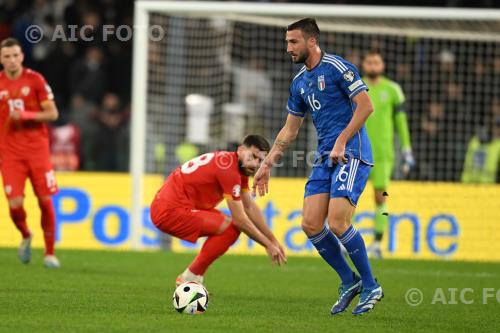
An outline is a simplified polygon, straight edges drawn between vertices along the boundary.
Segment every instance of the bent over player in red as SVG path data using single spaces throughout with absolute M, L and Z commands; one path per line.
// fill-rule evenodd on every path
M 24 263 L 29 263 L 31 256 L 31 245 L 32 235 L 26 223 L 26 213 L 23 206 L 25 181 L 28 177 L 31 182 L 41 210 L 41 223 L 44 235 L 45 247 L 44 265 L 49 268 L 57 268 L 61 266 L 54 254 L 55 232 L 55 214 L 51 196 L 57 192 L 57 186 L 50 159 L 48 132 L 46 122 L 56 120 L 58 113 L 50 86 L 46 82 L 42 75 L 30 69 L 23 67 L 24 56 L 18 41 L 12 38 L 7 38 L 0 43 L 0 59 L 3 69 L 0 74 L 0 164 L 4 188 L 9 204 L 10 215 L 15 225 L 22 235 L 23 239 L 19 248 L 19 258 Z
M 208 236 L 198 255 L 183 273 L 177 277 L 176 284 L 191 281 L 203 283 L 203 276 L 210 265 L 219 257 L 224 254 L 237 239 L 241 231 L 263 246 L 274 263 L 281 265 L 287 260 L 282 247 L 266 224 L 263 215 L 251 196 L 248 183 L 248 177 L 254 174 L 270 148 L 265 138 L 257 135 L 248 135 L 235 152 L 218 151 L 205 154 L 195 158 L 179 167 L 172 172 L 156 195 L 151 206 L 151 219 L 158 229 L 173 236 L 193 243 L 200 237 Z M 228 207 L 231 212 L 231 217 L 225 215 L 215 208 L 225 197 Z

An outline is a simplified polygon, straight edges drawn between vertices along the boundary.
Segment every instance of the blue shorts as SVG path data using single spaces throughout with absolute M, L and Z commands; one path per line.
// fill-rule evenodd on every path
M 350 201 L 353 206 L 356 206 L 359 199 L 367 183 L 371 168 L 371 166 L 357 159 L 351 158 L 347 164 L 335 164 L 332 166 L 321 166 L 313 167 L 311 174 L 306 184 L 304 197 L 322 193 L 330 193 L 330 198 L 345 197 Z

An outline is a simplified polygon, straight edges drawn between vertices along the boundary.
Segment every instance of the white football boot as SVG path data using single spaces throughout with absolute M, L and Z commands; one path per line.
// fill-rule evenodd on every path
M 50 269 L 57 269 L 61 267 L 59 260 L 53 255 L 46 255 L 44 258 L 44 266 Z
M 197 275 L 193 273 L 192 273 L 187 267 L 186 270 L 180 275 L 176 278 L 176 286 L 178 286 L 186 282 L 195 282 L 200 284 L 203 285 L 203 276 L 201 275 Z

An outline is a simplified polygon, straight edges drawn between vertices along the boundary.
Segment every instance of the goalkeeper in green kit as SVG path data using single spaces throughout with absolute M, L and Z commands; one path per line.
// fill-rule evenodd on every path
M 406 176 L 415 165 L 412 152 L 407 119 L 404 109 L 405 97 L 399 85 L 383 75 L 385 65 L 380 52 L 369 52 L 364 57 L 362 67 L 364 75 L 363 80 L 369 88 L 368 93 L 374 106 L 374 112 L 368 119 L 366 123 L 369 138 L 372 145 L 374 165 L 370 174 L 370 179 L 375 191 L 375 227 L 374 242 L 367 249 L 370 256 L 376 258 L 381 258 L 381 241 L 389 219 L 387 211 L 386 200 L 387 192 L 394 166 L 394 132 L 397 131 L 403 158 L 403 171 Z

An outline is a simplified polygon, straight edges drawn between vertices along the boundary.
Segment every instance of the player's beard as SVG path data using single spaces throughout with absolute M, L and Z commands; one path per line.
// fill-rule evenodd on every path
M 8 72 L 8 77 L 14 77 L 18 76 L 21 71 L 22 71 L 22 67 L 15 66 L 11 66 L 11 67 L 5 70 Z
M 375 80 L 381 76 L 381 73 L 377 72 L 367 72 L 366 74 L 369 79 L 371 80 Z
M 293 60 L 293 57 L 292 60 L 293 62 L 297 64 L 305 63 L 305 62 L 309 56 L 309 53 L 307 49 L 306 50 L 298 55 L 296 60 Z
M 23 66 L 13 65 L 9 66 L 5 66 L 5 68 L 4 69 L 7 74 L 8 77 L 17 77 L 22 72 L 23 68 Z
M 239 169 L 242 174 L 249 177 L 254 175 L 256 171 L 256 169 L 253 169 L 245 167 L 241 161 L 238 161 Z

